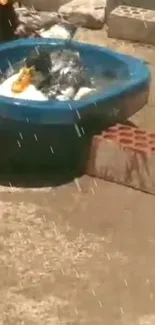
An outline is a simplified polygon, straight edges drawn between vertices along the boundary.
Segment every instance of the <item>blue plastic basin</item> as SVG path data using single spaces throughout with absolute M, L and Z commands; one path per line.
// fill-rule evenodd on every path
M 93 133 L 99 132 L 103 129 L 103 125 L 107 126 L 116 122 L 124 121 L 143 106 L 147 102 L 149 88 L 150 76 L 148 68 L 141 60 L 113 52 L 105 48 L 76 42 L 67 42 L 62 40 L 42 39 L 24 39 L 1 45 L 0 50 L 0 69 L 3 71 L 8 68 L 8 62 L 15 63 L 22 59 L 35 46 L 42 46 L 52 50 L 60 48 L 70 48 L 80 52 L 84 65 L 89 69 L 91 74 L 100 74 L 108 71 L 117 74 L 117 78 L 123 82 L 114 85 L 94 96 L 89 97 L 87 100 L 60 102 L 54 100 L 46 102 L 19 100 L 0 96 L 0 164 L 24 164 L 33 165 L 36 169 L 36 164 L 43 165 L 67 167 L 75 163 L 83 165 L 83 159 L 86 155 L 86 148 L 90 140 Z
M 53 50 L 60 48 L 71 48 L 80 52 L 84 66 L 89 69 L 92 74 L 104 73 L 107 70 L 117 74 L 117 79 L 124 79 L 124 83 L 117 83 L 113 86 L 98 94 L 90 97 L 87 100 L 60 102 L 52 100 L 47 102 L 16 100 L 0 96 L 0 116 L 20 121 L 24 121 L 28 120 L 33 123 L 46 124 L 54 125 L 55 124 L 73 124 L 77 122 L 79 116 L 84 117 L 94 114 L 98 114 L 104 119 L 118 115 L 118 120 L 123 112 L 119 100 L 132 92 L 137 93 L 141 88 L 145 87 L 149 84 L 150 74 L 146 65 L 141 61 L 137 59 L 117 53 L 111 51 L 105 48 L 86 44 L 82 44 L 74 41 L 70 43 L 62 40 L 44 39 L 25 39 L 8 43 L 0 47 L 0 68 L 3 72 L 8 66 L 8 61 L 11 63 L 15 63 L 24 58 L 29 51 L 36 46 L 41 46 L 48 49 Z M 109 106 L 109 102 L 111 102 L 111 107 Z

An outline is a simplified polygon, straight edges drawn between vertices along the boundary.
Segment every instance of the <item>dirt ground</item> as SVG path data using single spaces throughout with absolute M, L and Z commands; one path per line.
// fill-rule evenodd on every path
M 0 325 L 88 325 L 155 325 L 155 262 L 154 258 L 155 240 L 155 197 L 120 186 L 84 176 L 62 186 L 36 189 L 15 188 L 11 186 L 0 186 Z M 107 39 L 105 31 L 93 31 L 79 30 L 76 36 L 78 40 L 104 45 L 122 52 L 134 55 L 148 61 L 152 72 L 152 86 L 148 105 L 130 120 L 138 125 L 155 132 L 155 49 L 152 47 Z

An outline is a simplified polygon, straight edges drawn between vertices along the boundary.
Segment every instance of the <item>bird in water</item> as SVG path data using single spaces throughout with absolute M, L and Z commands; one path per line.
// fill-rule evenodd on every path
M 12 92 L 17 93 L 24 91 L 26 87 L 32 84 L 44 94 L 48 99 L 67 100 L 73 99 L 78 90 L 82 87 L 91 87 L 91 82 L 87 75 L 82 63 L 79 52 L 65 49 L 49 52 L 44 49 L 34 49 L 26 58 L 23 65 L 20 69 L 18 78 L 13 82 L 12 87 Z M 18 73 L 15 70 L 14 73 Z

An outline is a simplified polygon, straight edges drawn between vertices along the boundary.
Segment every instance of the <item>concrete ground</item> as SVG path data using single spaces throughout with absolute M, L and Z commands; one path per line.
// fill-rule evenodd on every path
M 154 257 L 155 241 L 155 197 L 122 186 L 83 176 L 82 178 L 61 186 L 51 188 L 29 189 L 2 186 L 0 188 L 0 325 L 80 325 L 155 325 L 155 261 Z M 97 32 L 79 30 L 76 36 L 78 40 L 104 45 L 122 52 L 134 55 L 148 61 L 152 72 L 152 87 L 148 106 L 134 116 L 131 120 L 138 125 L 155 132 L 155 49 L 152 47 L 107 39 L 105 31 L 95 31 Z

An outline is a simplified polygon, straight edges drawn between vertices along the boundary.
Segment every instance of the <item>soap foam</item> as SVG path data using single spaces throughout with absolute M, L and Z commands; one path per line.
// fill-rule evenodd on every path
M 21 93 L 15 93 L 11 91 L 11 87 L 13 82 L 16 81 L 19 76 L 19 74 L 15 74 L 4 81 L 0 86 L 0 96 L 2 96 L 27 100 L 45 101 L 49 100 L 48 99 L 41 91 L 37 90 L 33 84 L 31 84 Z

